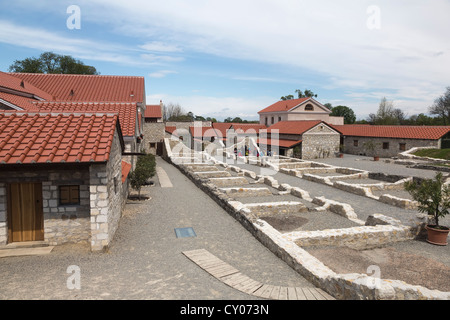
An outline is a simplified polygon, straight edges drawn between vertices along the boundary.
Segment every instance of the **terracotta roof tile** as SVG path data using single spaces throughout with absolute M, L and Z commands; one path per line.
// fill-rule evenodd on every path
M 302 98 L 300 99 L 294 99 L 282 101 L 279 101 L 258 112 L 258 113 L 275 112 L 287 111 L 310 99 L 312 98 Z
M 204 137 L 215 137 L 219 136 L 215 129 L 212 127 L 206 127 L 202 126 L 204 127 L 190 127 L 189 129 L 189 133 L 190 131 L 191 135 L 197 138 Z
M 307 131 L 311 129 L 322 122 L 323 121 L 317 120 L 313 120 L 309 121 L 305 120 L 306 121 L 282 121 L 275 124 L 271 126 L 267 129 L 268 134 L 269 133 L 273 130 L 277 130 L 281 134 L 289 134 L 300 135 Z
M 128 176 L 131 170 L 132 165 L 129 163 L 125 161 L 122 161 L 122 183 L 124 183 Z
M 2 112 L 0 116 L 0 165 L 5 164 L 57 163 L 92 162 L 103 162 L 108 160 L 115 131 L 118 124 L 118 115 L 61 114 Z
M 280 140 L 274 139 L 258 139 L 257 142 L 260 145 L 269 145 L 282 147 L 287 148 L 292 148 L 302 142 L 302 140 L 292 140 L 278 139 Z
M 0 71 L 0 91 L 7 89 L 12 90 L 20 94 L 20 93 L 24 94 L 28 96 L 34 96 L 36 100 L 36 98 L 47 100 L 52 98 L 50 94 L 39 88 L 38 88 L 27 81 L 23 79 L 17 77 L 11 74 L 5 73 Z
M 34 104 L 39 112 L 49 112 L 72 113 L 98 113 L 102 114 L 107 113 L 118 113 L 123 135 L 126 136 L 136 136 L 137 103 L 113 102 L 38 102 Z
M 12 73 L 7 73 L 16 78 L 23 80 L 48 93 L 50 97 L 44 99 L 50 101 L 66 101 L 117 102 L 143 102 L 145 98 L 145 82 L 144 77 L 97 75 L 79 75 L 57 74 Z
M 213 121 L 212 126 L 216 131 L 216 132 L 220 132 L 222 137 L 225 138 L 227 137 L 227 130 L 229 130 L 230 129 L 232 124 L 230 123 L 220 123 L 214 122 Z
M 146 108 L 144 115 L 145 118 L 162 118 L 162 114 L 161 105 L 147 105 Z
M 232 127 L 234 128 L 235 132 L 239 133 L 252 132 L 252 130 L 256 132 L 256 133 L 260 133 L 258 132 L 263 129 L 267 129 L 267 127 L 265 125 L 261 124 L 256 124 L 236 123 L 232 123 Z
M 450 126 L 383 126 L 361 125 L 334 125 L 332 127 L 341 132 L 345 136 L 375 137 L 392 138 L 417 139 L 436 140 L 441 138 L 446 134 L 450 132 Z

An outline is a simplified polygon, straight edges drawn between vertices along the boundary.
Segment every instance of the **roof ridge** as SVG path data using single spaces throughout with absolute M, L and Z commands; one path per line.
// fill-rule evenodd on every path
M 110 77 L 131 78 L 145 78 L 145 76 L 140 76 L 120 75 L 105 75 L 97 74 L 99 75 L 81 74 L 63 74 L 57 73 L 59 74 L 53 73 L 41 73 L 21 72 L 3 72 L 3 73 L 11 75 L 19 74 L 26 75 L 47 76 L 66 76 L 87 77 Z

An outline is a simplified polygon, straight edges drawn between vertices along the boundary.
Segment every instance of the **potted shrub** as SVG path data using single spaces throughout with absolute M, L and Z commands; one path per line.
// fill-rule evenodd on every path
M 373 156 L 374 160 L 374 161 L 378 161 L 380 156 L 376 155 L 375 151 L 377 147 L 379 144 L 374 142 L 373 140 L 368 140 L 370 141 L 365 142 L 363 146 L 364 146 L 364 148 L 368 154 Z
M 405 184 L 405 190 L 409 192 L 415 201 L 419 202 L 418 210 L 423 213 L 427 213 L 428 215 L 433 216 L 433 224 L 427 224 L 426 228 L 428 236 L 427 242 L 438 245 L 447 245 L 447 239 L 449 231 L 449 227 L 439 225 L 439 219 L 444 217 L 449 213 L 450 205 L 450 186 L 445 184 L 442 173 L 439 171 L 434 179 L 426 179 L 419 183 L 415 181 L 410 181 Z

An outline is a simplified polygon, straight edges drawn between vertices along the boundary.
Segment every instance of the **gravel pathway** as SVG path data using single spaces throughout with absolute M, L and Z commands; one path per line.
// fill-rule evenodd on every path
M 304 287 L 315 287 L 307 281 L 258 241 L 240 224 L 173 166 L 158 157 L 157 165 L 166 171 L 174 187 L 162 188 L 155 177 L 155 186 L 143 188 L 143 194 L 149 195 L 151 199 L 144 201 L 128 201 L 117 231 L 108 251 L 104 253 L 91 253 L 87 244 L 57 246 L 50 254 L 42 256 L 10 257 L 0 259 L 0 299 L 8 300 L 13 299 L 127 299 L 182 300 L 188 299 L 203 300 L 228 300 L 257 299 L 229 287 L 211 276 L 189 260 L 181 252 L 204 248 L 251 278 L 264 283 L 281 286 Z M 67 286 L 69 275 L 66 268 L 73 265 L 78 266 L 80 270 L 81 289 L 70 290 Z M 197 236 L 189 238 L 176 238 L 174 228 L 193 227 Z

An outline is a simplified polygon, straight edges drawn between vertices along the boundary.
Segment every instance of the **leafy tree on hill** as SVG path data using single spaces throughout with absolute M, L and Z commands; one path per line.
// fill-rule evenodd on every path
M 50 52 L 44 52 L 37 58 L 33 57 L 20 60 L 15 60 L 13 64 L 9 66 L 9 71 L 19 73 L 34 73 L 57 74 L 74 74 L 95 75 L 99 74 L 95 67 L 86 65 L 81 61 L 74 58 L 68 55 L 61 55 Z
M 356 116 L 353 110 L 350 108 L 346 106 L 336 106 L 331 109 L 332 111 L 331 116 L 344 117 L 344 124 L 354 124 L 356 120 Z
M 436 99 L 434 103 L 429 109 L 430 114 L 435 115 L 436 115 L 442 119 L 444 123 L 444 125 L 448 125 L 450 122 L 450 87 L 448 87 L 447 86 L 445 94 L 440 97 Z
M 298 99 L 303 98 L 311 97 L 315 97 L 319 96 L 312 91 L 306 88 L 304 92 L 301 90 L 298 89 L 294 91 L 297 93 L 298 97 Z M 284 100 L 289 100 L 294 99 L 294 95 L 289 95 L 281 97 L 281 100 L 286 101 Z

